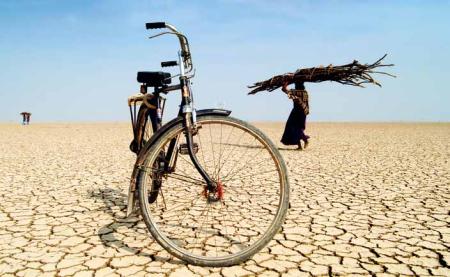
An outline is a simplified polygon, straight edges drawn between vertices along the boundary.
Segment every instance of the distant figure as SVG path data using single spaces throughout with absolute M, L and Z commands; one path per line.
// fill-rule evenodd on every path
M 282 137 L 281 142 L 285 145 L 297 145 L 299 150 L 303 149 L 301 142 L 303 139 L 304 143 L 304 148 L 308 147 L 309 141 L 309 136 L 305 134 L 306 118 L 309 113 L 309 103 L 308 94 L 306 90 L 303 82 L 295 82 L 295 89 L 287 89 L 287 82 L 282 86 L 282 90 L 287 94 L 289 98 L 293 100 L 293 108 L 286 123 L 285 129 Z
M 23 123 L 21 124 L 26 125 L 24 124 L 29 125 L 30 117 L 31 117 L 31 113 L 27 112 L 21 112 L 23 113 L 19 113 L 21 114 L 23 118 Z

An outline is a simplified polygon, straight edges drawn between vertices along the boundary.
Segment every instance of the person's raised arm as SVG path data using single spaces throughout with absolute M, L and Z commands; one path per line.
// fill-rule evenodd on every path
M 290 91 L 287 87 L 289 84 L 290 83 L 286 82 L 282 85 L 282 88 L 281 88 L 283 92 L 286 92 L 284 93 L 289 94 L 289 90 Z

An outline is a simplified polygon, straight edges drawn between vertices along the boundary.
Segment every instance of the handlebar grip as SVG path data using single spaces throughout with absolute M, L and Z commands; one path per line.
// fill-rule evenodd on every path
M 161 67 L 169 67 L 178 65 L 178 62 L 176 61 L 164 61 L 166 62 L 161 62 Z
M 164 28 L 166 27 L 166 23 L 164 22 L 153 22 L 149 23 L 146 23 L 146 29 L 153 29 Z

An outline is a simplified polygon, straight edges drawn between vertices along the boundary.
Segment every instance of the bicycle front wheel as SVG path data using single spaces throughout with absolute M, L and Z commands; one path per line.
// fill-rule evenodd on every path
M 213 192 L 206 190 L 206 184 L 192 163 L 186 149 L 186 142 L 181 123 L 170 129 L 158 140 L 146 154 L 138 180 L 141 211 L 145 222 L 154 238 L 171 254 L 191 264 L 203 266 L 227 266 L 237 264 L 249 258 L 264 247 L 273 237 L 279 229 L 285 218 L 289 200 L 289 187 L 286 170 L 282 157 L 276 148 L 262 132 L 247 123 L 230 117 L 214 116 L 200 116 L 197 121 L 200 127 L 194 137 L 194 149 L 201 165 L 217 184 L 217 189 Z M 157 197 L 155 201 L 149 201 L 149 195 L 155 195 L 154 178 L 158 178 Z M 170 148 L 174 149 L 172 159 L 168 159 L 167 154 L 171 152 Z

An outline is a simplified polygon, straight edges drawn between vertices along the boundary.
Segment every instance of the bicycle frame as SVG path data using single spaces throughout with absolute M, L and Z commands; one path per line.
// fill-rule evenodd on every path
M 206 188 L 210 191 L 215 189 L 217 185 L 199 163 L 194 150 L 193 136 L 197 131 L 196 112 L 194 105 L 193 96 L 190 79 L 195 75 L 190 73 L 194 70 L 188 42 L 186 37 L 182 34 L 172 25 L 160 22 L 155 23 L 146 23 L 147 29 L 160 28 L 168 28 L 172 32 L 163 32 L 148 38 L 154 38 L 162 35 L 169 34 L 176 35 L 179 40 L 181 50 L 178 53 L 179 79 L 179 85 L 168 86 L 156 89 L 150 97 L 144 96 L 136 101 L 143 101 L 148 108 L 146 112 L 152 121 L 153 137 L 159 133 L 163 133 L 166 129 L 161 124 L 162 118 L 158 114 L 159 102 L 160 94 L 175 90 L 181 90 L 181 103 L 177 118 L 182 120 L 188 153 L 193 164 L 204 180 L 206 184 Z M 134 195 L 136 179 L 137 174 L 140 169 L 142 161 L 138 156 L 133 173 L 129 193 L 128 201 L 127 216 L 131 213 L 134 206 Z M 167 153 L 165 153 L 165 159 L 166 163 L 164 167 L 165 171 L 169 170 L 169 165 L 174 155 L 178 138 L 174 138 L 170 143 Z M 211 109 L 203 111 L 201 113 L 211 114 L 230 115 L 229 111 Z M 133 130 L 135 139 L 140 135 L 136 132 L 141 126 L 137 126 L 137 121 L 132 114 Z M 149 149 L 143 149 L 142 153 Z M 177 121 L 177 119 L 170 121 L 173 122 Z M 170 122 L 165 125 L 171 125 Z

